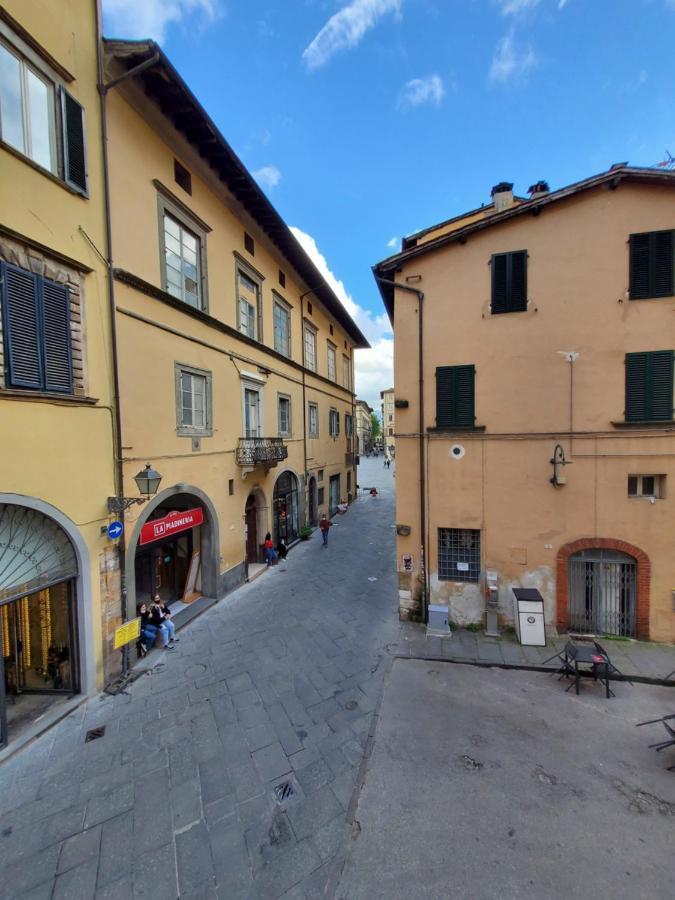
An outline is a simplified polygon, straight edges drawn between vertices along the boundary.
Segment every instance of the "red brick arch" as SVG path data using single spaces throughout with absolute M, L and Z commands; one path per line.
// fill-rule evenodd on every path
M 636 635 L 638 639 L 649 640 L 649 620 L 651 567 L 649 558 L 645 552 L 628 542 L 609 538 L 583 538 L 563 545 L 557 553 L 556 566 L 557 626 L 560 631 L 567 631 L 569 624 L 569 560 L 572 555 L 585 549 L 605 549 L 623 552 L 633 557 L 637 561 L 636 592 Z

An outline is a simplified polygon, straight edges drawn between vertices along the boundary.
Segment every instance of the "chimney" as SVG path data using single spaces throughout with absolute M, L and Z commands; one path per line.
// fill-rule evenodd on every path
M 491 193 L 494 205 L 495 212 L 500 212 L 505 210 L 512 206 L 514 202 L 513 191 L 513 183 L 501 182 L 492 188 Z
M 548 184 L 545 180 L 541 180 L 529 187 L 528 191 L 531 200 L 536 199 L 549 193 L 550 189 Z

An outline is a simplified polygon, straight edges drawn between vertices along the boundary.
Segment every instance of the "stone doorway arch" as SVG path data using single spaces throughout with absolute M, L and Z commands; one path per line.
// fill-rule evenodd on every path
M 610 538 L 582 538 L 563 545 L 558 552 L 556 562 L 556 588 L 557 626 L 560 631 L 568 631 L 570 626 L 570 557 L 585 551 L 601 550 L 615 551 L 633 558 L 637 565 L 635 607 L 635 634 L 638 639 L 649 640 L 650 581 L 651 577 L 651 567 L 649 558 L 645 552 L 636 546 L 624 541 Z
M 158 510 L 175 511 L 184 511 L 194 508 L 201 508 L 203 513 L 203 521 L 199 527 L 200 531 L 199 545 L 200 563 L 201 595 L 215 599 L 219 597 L 219 573 L 220 551 L 219 525 L 216 509 L 209 497 L 200 489 L 192 485 L 178 484 L 163 491 L 147 504 L 135 524 L 126 549 L 127 619 L 133 618 L 136 613 L 137 595 L 136 572 L 136 557 L 140 547 L 140 537 L 143 526 L 158 515 Z

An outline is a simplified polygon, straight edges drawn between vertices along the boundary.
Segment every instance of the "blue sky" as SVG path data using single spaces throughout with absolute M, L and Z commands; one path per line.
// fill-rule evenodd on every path
M 543 177 L 553 189 L 608 168 L 615 161 L 651 166 L 664 159 L 666 147 L 675 155 L 675 0 L 282 0 L 103 0 L 107 36 L 157 39 L 224 134 L 312 255 L 334 275 L 336 289 L 375 347 L 357 357 L 357 392 L 372 404 L 391 382 L 392 337 L 369 267 L 398 248 L 401 236 L 489 201 L 490 186 L 502 180 L 514 181 L 516 192 L 525 193 L 529 185 Z

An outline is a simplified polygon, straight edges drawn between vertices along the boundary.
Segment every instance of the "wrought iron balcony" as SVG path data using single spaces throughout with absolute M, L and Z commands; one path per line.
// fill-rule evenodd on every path
M 288 449 L 281 437 L 255 437 L 253 438 L 240 438 L 236 453 L 236 460 L 239 465 L 251 467 L 258 465 L 273 466 L 288 457 Z

